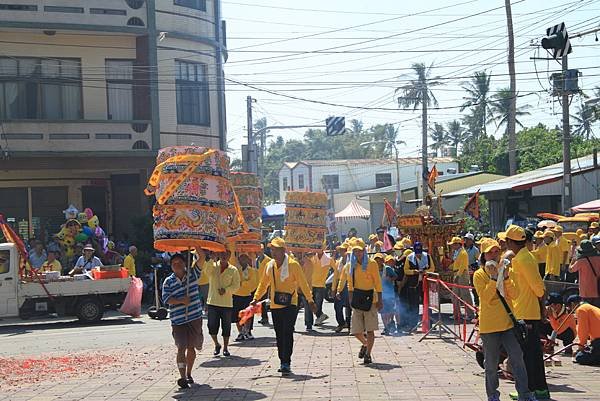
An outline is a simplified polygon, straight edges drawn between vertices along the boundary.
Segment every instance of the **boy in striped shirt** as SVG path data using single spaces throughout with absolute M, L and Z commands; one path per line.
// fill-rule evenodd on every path
M 190 268 L 187 272 L 185 258 L 180 254 L 174 254 L 170 260 L 173 273 L 166 278 L 163 284 L 162 298 L 164 303 L 169 305 L 172 328 L 172 333 L 177 349 L 177 364 L 180 374 L 180 378 L 176 383 L 182 388 L 189 388 L 189 384 L 194 383 L 191 373 L 196 356 L 196 349 L 201 351 L 203 342 L 202 323 L 202 310 L 199 293 L 198 282 L 201 272 L 196 268 Z

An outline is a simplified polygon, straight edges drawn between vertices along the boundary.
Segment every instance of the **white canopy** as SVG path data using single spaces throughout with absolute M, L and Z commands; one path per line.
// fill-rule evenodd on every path
M 365 208 L 358 203 L 356 198 L 349 203 L 347 207 L 335 215 L 336 219 L 342 220 L 361 219 L 369 219 L 370 215 L 370 211 Z

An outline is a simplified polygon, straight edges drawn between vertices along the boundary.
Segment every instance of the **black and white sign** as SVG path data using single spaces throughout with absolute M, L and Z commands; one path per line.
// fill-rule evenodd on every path
M 561 47 L 553 47 L 553 56 L 556 60 L 560 60 L 564 56 L 571 53 L 572 50 L 565 24 L 563 22 L 547 29 L 546 33 L 548 37 L 553 37 L 554 35 L 558 35 L 562 34 L 564 39 L 564 43 L 562 43 Z
M 334 136 L 341 135 L 345 133 L 345 117 L 330 117 L 326 119 L 326 136 Z

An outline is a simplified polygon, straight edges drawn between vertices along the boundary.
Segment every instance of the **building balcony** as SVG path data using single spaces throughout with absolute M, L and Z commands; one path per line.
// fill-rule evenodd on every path
M 0 0 L 0 27 L 36 29 L 42 29 L 50 36 L 54 30 L 84 30 L 125 32 L 142 34 L 146 31 L 147 23 L 147 9 L 145 0 L 62 0 L 34 0 L 22 1 Z
M 146 120 L 126 121 L 86 120 L 62 121 L 50 120 L 12 120 L 3 122 L 0 126 L 0 142 L 3 149 L 9 152 L 96 152 L 145 150 L 152 149 L 151 122 Z

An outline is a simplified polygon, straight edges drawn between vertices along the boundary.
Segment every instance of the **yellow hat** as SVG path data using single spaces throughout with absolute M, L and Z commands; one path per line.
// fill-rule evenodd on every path
M 462 244 L 462 239 L 459 237 L 453 237 L 450 242 L 446 243 L 449 245 L 460 244 Z
M 285 248 L 286 245 L 284 240 L 280 237 L 276 237 L 270 242 L 269 247 L 274 248 Z
M 402 239 L 402 242 L 405 248 L 410 247 L 412 246 L 412 242 L 410 238 L 406 237 Z
M 580 236 L 585 233 L 584 232 L 581 228 L 580 228 L 576 230 L 576 234 L 579 236 Z
M 385 260 L 385 256 L 381 253 L 376 253 L 373 258 L 374 259 L 381 258 L 379 259 Z
M 544 233 L 541 231 L 539 230 L 535 232 L 534 237 L 537 238 L 542 238 L 544 237 Z
M 516 241 L 524 241 L 526 238 L 525 230 L 521 227 L 516 225 L 510 225 L 507 230 L 506 233 L 506 238 L 509 239 Z
M 404 257 L 408 256 L 413 253 L 413 250 L 409 249 L 406 249 L 403 254 Z
M 507 235 L 507 233 L 505 232 L 499 232 L 497 235 L 498 240 L 505 241 L 506 241 Z
M 477 242 L 476 240 L 475 242 L 477 245 L 481 245 L 484 242 L 493 238 L 485 237 L 480 238 Z
M 345 242 L 341 244 L 336 247 L 337 250 L 342 249 L 347 250 L 348 246 L 348 244 L 349 243 Z
M 404 248 L 404 246 L 403 241 L 397 241 L 394 245 L 393 249 L 396 250 L 403 250 Z
M 589 227 L 593 229 L 600 228 L 600 223 L 599 223 L 595 221 L 591 223 Z
M 379 247 L 383 246 L 383 242 L 382 241 L 378 241 L 374 244 L 377 246 L 381 246 Z
M 348 249 L 352 251 L 357 250 L 364 250 L 364 249 L 366 246 L 364 241 L 360 238 L 355 238 L 350 244 L 350 248 Z
M 391 255 L 387 255 L 384 260 L 385 263 L 392 261 L 395 261 L 395 258 Z
M 500 246 L 499 243 L 495 240 L 490 238 L 486 238 L 483 242 L 482 240 L 481 248 L 481 252 L 486 253 L 490 251 L 495 247 L 499 248 L 500 250 Z
M 551 230 L 548 230 L 543 233 L 543 238 L 548 238 L 555 239 L 555 235 L 554 234 Z
M 369 240 L 370 241 L 378 238 L 379 237 L 375 234 L 370 234 L 368 238 Z
M 557 225 L 551 229 L 553 230 L 551 231 L 558 232 L 562 233 L 563 231 L 563 230 L 562 226 L 558 225 Z

